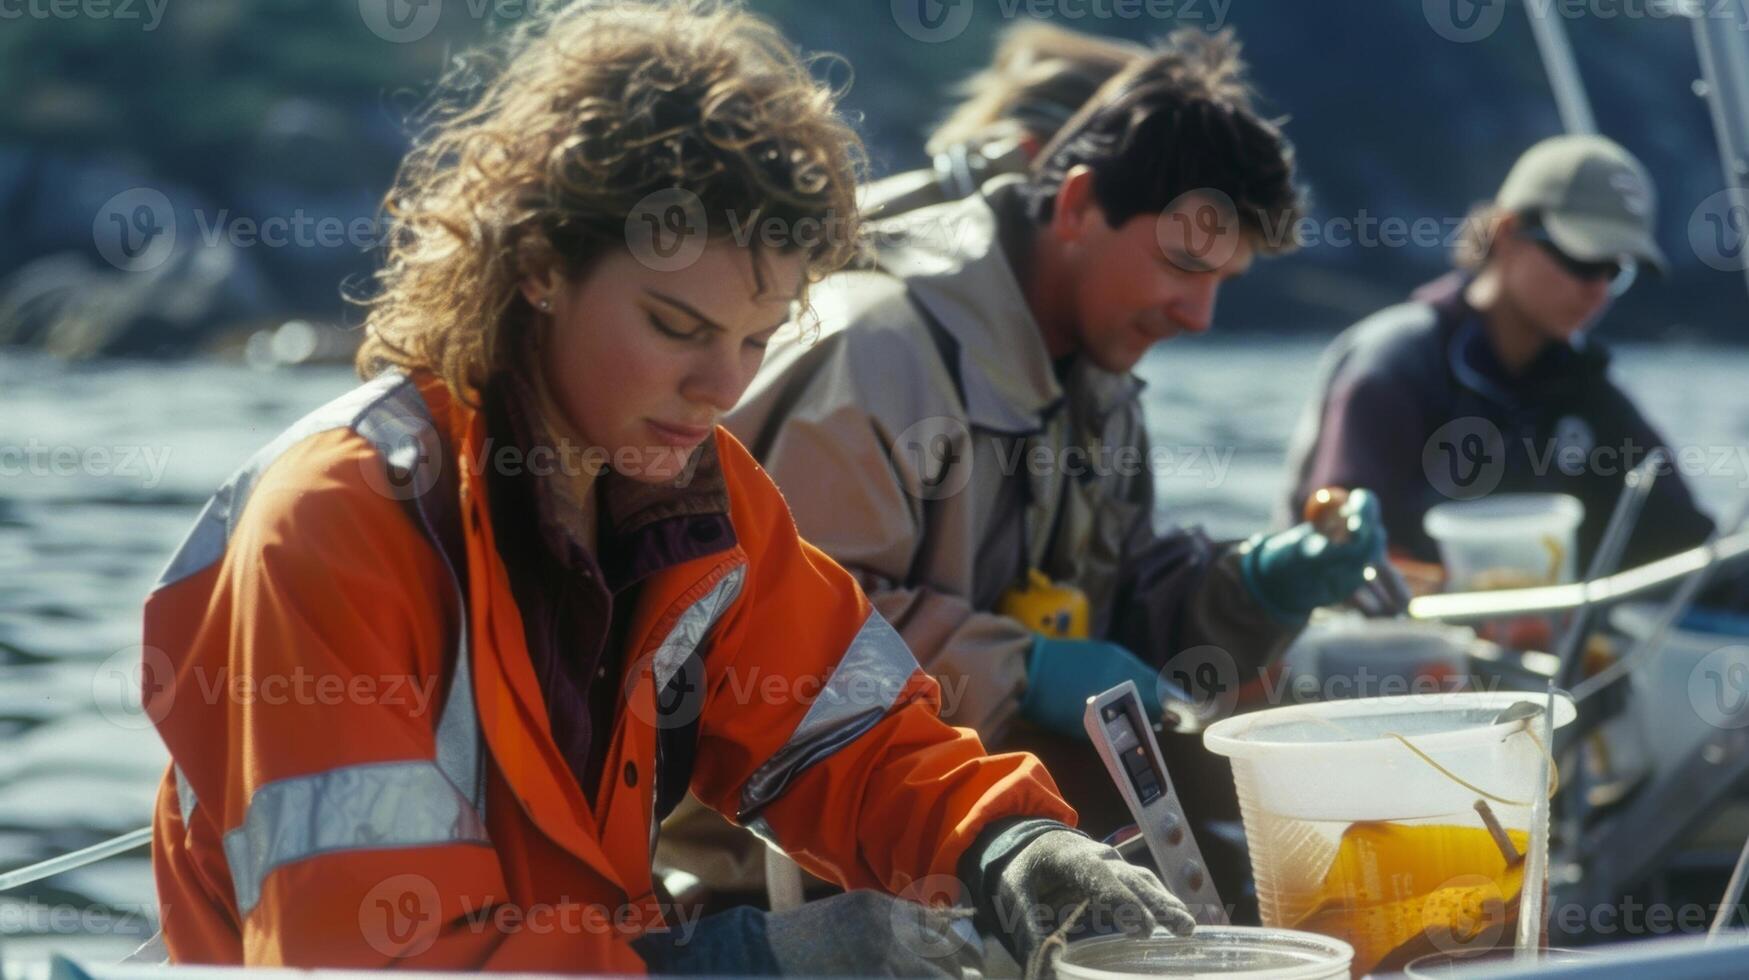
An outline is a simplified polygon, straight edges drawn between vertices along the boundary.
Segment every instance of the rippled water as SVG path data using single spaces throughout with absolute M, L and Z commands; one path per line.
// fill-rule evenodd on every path
M 140 603 L 207 496 L 242 461 L 289 422 L 355 383 L 349 370 L 331 368 L 263 373 L 244 366 L 214 363 L 65 365 L 45 359 L 0 353 L 0 869 L 17 867 L 146 824 L 167 756 L 153 732 L 125 701 L 127 667 L 137 659 Z M 1282 489 L 1282 448 L 1313 383 L 1320 343 L 1302 339 L 1208 338 L 1160 347 L 1142 367 L 1155 444 L 1172 448 L 1176 471 L 1159 480 L 1163 519 L 1203 524 L 1219 535 L 1241 536 L 1265 522 Z M 0 954 L 18 962 L 70 944 L 69 935 L 99 933 L 97 955 L 131 948 L 150 927 L 153 893 L 144 849 L 0 898 Z M 1631 347 L 1618 352 L 1618 376 L 1670 440 L 1705 447 L 1749 447 L 1749 349 Z M 1728 471 L 1695 481 L 1702 500 L 1717 513 L 1749 486 L 1749 461 L 1739 456 Z

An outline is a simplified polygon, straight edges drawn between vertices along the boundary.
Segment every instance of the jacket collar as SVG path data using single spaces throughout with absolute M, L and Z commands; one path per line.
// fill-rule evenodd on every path
M 876 265 L 905 280 L 913 297 L 956 342 L 968 421 L 982 428 L 1016 434 L 1038 431 L 1067 397 L 1003 244 L 1006 231 L 1018 238 L 1024 216 L 1020 177 L 993 179 L 977 195 L 893 217 L 874 226 Z M 1080 357 L 1065 376 L 1078 397 L 1102 416 L 1137 394 L 1142 384 L 1131 376 L 1106 373 Z
M 1516 408 L 1570 397 L 1575 388 L 1582 387 L 1605 372 L 1610 359 L 1607 348 L 1582 334 L 1571 344 L 1550 344 L 1517 376 L 1509 374 L 1502 365 L 1482 325 L 1480 314 L 1468 303 L 1465 294 L 1471 276 L 1454 271 L 1415 290 L 1413 298 L 1432 305 L 1443 327 L 1448 365 L 1459 384 L 1501 407 Z
M 672 484 L 645 484 L 604 468 L 595 480 L 599 514 L 596 550 L 588 549 L 564 513 L 572 506 L 558 477 L 536 475 L 525 468 L 514 474 L 499 473 L 493 458 L 506 441 L 520 450 L 520 459 L 533 463 L 535 447 L 551 448 L 552 431 L 539 423 L 531 399 L 505 376 L 499 376 L 486 388 L 481 412 L 468 411 L 460 423 L 477 447 L 466 456 L 481 467 L 480 480 L 489 497 L 505 493 L 528 516 L 530 537 L 564 568 L 574 572 L 594 565 L 600 568 L 605 582 L 616 591 L 669 567 L 733 547 L 737 540 L 729 518 L 729 500 L 714 437 L 697 448 L 688 466 Z M 547 458 L 577 460 L 581 453 L 555 454 Z

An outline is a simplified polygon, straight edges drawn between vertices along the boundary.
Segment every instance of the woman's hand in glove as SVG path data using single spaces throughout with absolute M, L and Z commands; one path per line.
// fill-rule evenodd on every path
M 1189 935 L 1196 925 L 1192 912 L 1149 870 L 1125 862 L 1117 851 L 1066 827 L 1042 821 L 1026 821 L 999 833 L 988 845 L 973 890 L 985 928 L 995 932 L 1018 962 L 1028 967 L 1048 938 L 1068 924 L 1064 938 L 1070 940 L 1088 935 L 1117 932 L 1142 938 L 1161 928 L 1178 935 Z

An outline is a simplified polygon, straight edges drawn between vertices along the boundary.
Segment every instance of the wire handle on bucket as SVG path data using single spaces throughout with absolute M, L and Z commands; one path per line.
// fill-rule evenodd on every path
M 1491 793 L 1466 780 L 1442 765 L 1400 733 L 1387 731 L 1382 736 L 1394 739 L 1439 773 L 1466 789 L 1490 801 L 1512 807 L 1530 807 L 1534 801 L 1515 801 Z M 1513 706 L 1528 705 L 1537 711 L 1518 719 L 1523 725 L 1523 732 L 1530 737 L 1550 763 L 1550 778 L 1547 792 L 1549 799 L 1553 799 L 1560 785 L 1559 769 L 1550 746 L 1545 746 L 1530 725 L 1531 719 L 1537 717 L 1543 709 L 1531 702 L 1520 702 Z M 1313 716 L 1309 720 L 1335 730 L 1346 736 L 1353 735 L 1331 719 Z

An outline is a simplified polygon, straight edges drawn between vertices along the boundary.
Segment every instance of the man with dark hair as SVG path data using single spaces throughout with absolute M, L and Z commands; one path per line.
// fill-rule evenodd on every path
M 1085 698 L 1132 679 L 1152 712 L 1160 711 L 1159 672 L 1193 674 L 1181 653 L 1217 668 L 1224 690 L 1289 642 L 1314 607 L 1346 599 L 1384 548 L 1375 505 L 1362 490 L 1344 513 L 1350 533 L 1340 544 L 1305 525 L 1244 543 L 1216 543 L 1196 530 L 1155 531 L 1151 456 L 1133 366 L 1162 339 L 1209 330 L 1219 287 L 1245 271 L 1256 254 L 1285 250 L 1266 230 L 1293 227 L 1300 207 L 1289 144 L 1277 127 L 1256 112 L 1232 36 L 1180 30 L 1112 77 L 1037 156 L 1029 173 L 990 180 L 970 197 L 908 212 L 875 225 L 867 263 L 823 280 L 811 295 L 820 329 L 781 330 L 756 381 L 727 421 L 781 487 L 803 534 L 859 577 L 873 602 L 943 685 L 943 717 L 996 745 L 1029 744 L 1042 753 L 1067 795 L 1096 833 L 1112 827 L 1077 799 L 1076 777 L 1112 789 L 1083 743 Z M 681 834 L 663 839 L 674 862 L 712 880 L 720 876 L 686 849 Z

